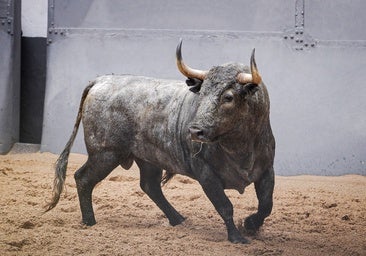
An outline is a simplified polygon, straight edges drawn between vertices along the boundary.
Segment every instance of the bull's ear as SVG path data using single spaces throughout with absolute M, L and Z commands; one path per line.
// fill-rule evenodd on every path
M 257 90 L 258 92 L 258 88 L 259 89 L 257 84 L 249 83 L 248 83 L 244 85 L 243 84 L 240 92 L 241 95 L 245 96 L 249 96 L 254 95 Z
M 203 82 L 202 80 L 195 78 L 189 78 L 186 80 L 186 84 L 190 87 L 189 90 L 195 93 L 199 92 L 201 88 L 201 86 Z

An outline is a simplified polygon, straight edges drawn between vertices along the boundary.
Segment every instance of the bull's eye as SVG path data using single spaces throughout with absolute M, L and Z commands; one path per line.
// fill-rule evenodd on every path
M 234 95 L 233 97 L 232 93 L 227 93 L 223 95 L 222 100 L 223 102 L 228 103 L 233 101 L 234 99 Z

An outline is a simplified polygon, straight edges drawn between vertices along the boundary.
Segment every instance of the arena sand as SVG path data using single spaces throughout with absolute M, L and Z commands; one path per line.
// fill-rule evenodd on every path
M 0 156 L 0 212 L 0 255 L 366 255 L 366 177 L 354 175 L 335 177 L 307 176 L 276 177 L 273 212 L 266 220 L 259 233 L 252 235 L 245 234 L 252 243 L 245 245 L 228 243 L 225 226 L 197 182 L 187 177 L 177 176 L 163 188 L 166 198 L 188 219 L 182 224 L 172 228 L 162 213 L 142 191 L 139 186 L 139 172 L 135 166 L 127 171 L 118 167 L 94 189 L 94 207 L 98 224 L 92 227 L 82 225 L 73 173 L 87 160 L 85 155 L 72 154 L 70 158 L 66 183 L 66 190 L 56 208 L 44 215 L 43 207 L 52 194 L 53 164 L 58 156 L 48 153 L 34 153 L 30 154 L 11 154 Z M 234 219 L 239 226 L 245 217 L 256 211 L 257 203 L 253 184 L 246 189 L 243 195 L 231 190 L 226 191 L 234 206 Z

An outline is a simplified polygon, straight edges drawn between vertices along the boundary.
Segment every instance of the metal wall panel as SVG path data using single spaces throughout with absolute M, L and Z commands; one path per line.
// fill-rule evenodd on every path
M 0 154 L 8 152 L 11 148 L 14 142 L 18 142 L 19 124 L 19 116 L 20 70 L 20 1 L 0 0 Z
M 270 93 L 272 125 L 277 142 L 275 165 L 277 173 L 285 175 L 300 174 L 311 174 L 334 175 L 349 173 L 366 174 L 366 102 L 361 95 L 366 95 L 366 88 L 362 83 L 366 78 L 362 68 L 366 66 L 366 44 L 362 32 L 356 31 L 344 36 L 341 27 L 334 25 L 335 19 L 317 14 L 319 10 L 336 12 L 345 2 L 340 0 L 328 1 L 241 1 L 167 1 L 159 0 L 146 4 L 146 1 L 67 1 L 51 0 L 49 6 L 48 69 L 42 150 L 60 153 L 72 130 L 83 88 L 97 75 L 109 73 L 128 73 L 165 78 L 184 79 L 176 69 L 174 51 L 180 36 L 184 39 L 183 56 L 192 66 L 204 69 L 230 61 L 236 61 L 248 64 L 251 49 L 255 47 L 257 63 Z M 366 6 L 366 2 L 355 1 L 349 12 L 343 11 L 340 17 L 347 17 L 353 12 Z M 75 143 L 74 152 L 85 152 L 81 130 Z M 342 20 L 349 26 L 359 22 L 354 19 Z M 191 7 L 196 4 L 198 9 Z
M 366 31 L 365 26 L 366 22 L 365 7 L 365 0 L 353 0 L 349 1 L 341 0 L 312 0 L 310 1 L 306 1 L 305 9 L 306 17 L 306 29 L 311 35 L 320 40 L 328 40 L 335 41 L 346 40 L 346 41 L 353 40 L 366 40 Z
M 87 0 L 79 1 L 65 0 L 63 1 L 55 1 L 55 7 L 53 13 L 53 21 L 56 27 L 76 28 L 129 29 L 158 29 L 187 30 L 213 30 L 246 31 L 282 31 L 283 27 L 292 25 L 292 9 L 287 0 L 277 0 L 271 3 L 267 0 L 247 1 L 243 1 L 233 0 L 229 1 L 195 0 L 177 1 L 165 0 L 154 1 L 138 0 L 105 0 L 93 1 Z M 270 15 L 271 19 L 263 18 Z M 267 5 L 267 9 L 262 7 Z

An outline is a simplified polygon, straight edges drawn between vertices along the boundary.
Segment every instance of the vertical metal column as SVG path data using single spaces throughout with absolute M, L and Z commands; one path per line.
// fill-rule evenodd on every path
M 19 109 L 20 87 L 20 40 L 21 34 L 20 17 L 21 11 L 20 1 L 12 0 L 0 0 L 0 65 L 0 154 L 8 152 L 11 148 L 14 142 L 18 142 L 19 132 Z

